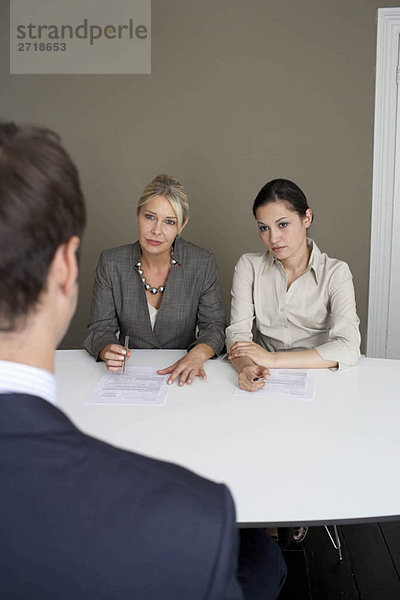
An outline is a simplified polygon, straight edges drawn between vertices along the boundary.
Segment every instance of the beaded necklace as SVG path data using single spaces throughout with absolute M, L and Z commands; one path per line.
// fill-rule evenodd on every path
M 144 286 L 145 290 L 148 291 L 153 294 L 162 293 L 164 292 L 166 285 L 166 283 L 156 288 L 147 283 L 143 273 L 142 264 L 141 266 L 141 261 L 139 261 L 134 265 L 137 270 L 140 276 Z M 171 259 L 170 262 L 171 266 L 176 266 L 177 262 L 171 255 Z

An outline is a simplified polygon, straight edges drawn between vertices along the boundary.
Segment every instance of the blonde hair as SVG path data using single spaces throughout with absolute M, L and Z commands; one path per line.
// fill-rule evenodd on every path
M 139 213 L 141 209 L 152 197 L 159 196 L 163 196 L 169 201 L 177 216 L 178 229 L 181 230 L 189 215 L 189 203 L 187 194 L 183 186 L 175 177 L 165 174 L 160 174 L 155 177 L 146 187 L 141 195 L 137 204 L 138 211 Z

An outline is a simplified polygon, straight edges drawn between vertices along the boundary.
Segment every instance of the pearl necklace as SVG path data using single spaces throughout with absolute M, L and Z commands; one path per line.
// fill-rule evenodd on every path
M 134 265 L 137 270 L 140 276 L 144 286 L 145 290 L 148 291 L 153 294 L 159 293 L 163 293 L 165 289 L 166 284 L 163 285 L 156 288 L 147 283 L 143 273 L 143 271 L 141 267 L 141 261 L 139 261 Z M 176 266 L 177 262 L 172 256 L 170 262 L 171 266 Z

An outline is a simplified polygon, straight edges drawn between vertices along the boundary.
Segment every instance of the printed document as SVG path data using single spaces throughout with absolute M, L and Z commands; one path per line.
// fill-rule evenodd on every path
M 266 380 L 265 386 L 261 389 L 255 392 L 248 392 L 236 388 L 234 395 L 263 396 L 268 397 L 291 398 L 296 398 L 308 400 L 313 398 L 314 390 L 314 374 L 313 370 L 307 369 L 270 369 L 271 374 L 270 379 Z
M 137 405 L 158 406 L 162 406 L 165 402 L 168 390 L 168 386 L 167 381 L 169 376 L 161 375 L 157 375 L 157 369 L 153 367 L 128 367 L 125 372 L 106 373 L 100 380 L 90 397 L 86 400 L 86 404 Z

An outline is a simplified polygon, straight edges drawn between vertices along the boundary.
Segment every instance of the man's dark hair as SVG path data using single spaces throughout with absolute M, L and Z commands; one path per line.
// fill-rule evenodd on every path
M 86 222 L 84 199 L 81 191 L 77 169 L 61 145 L 59 137 L 50 130 L 34 127 L 20 127 L 12 123 L 0 123 L 0 332 L 13 331 L 35 306 L 45 285 L 50 264 L 58 247 L 75 235 L 81 238 Z

